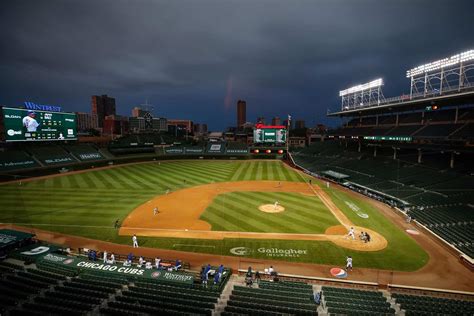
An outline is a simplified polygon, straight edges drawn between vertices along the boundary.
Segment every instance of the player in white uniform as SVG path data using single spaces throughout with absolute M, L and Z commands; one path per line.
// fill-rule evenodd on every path
M 103 261 L 105 265 L 107 262 L 107 253 L 105 250 L 103 253 Z
M 133 248 L 138 248 L 138 243 L 136 235 L 133 235 L 132 239 L 133 243 Z
M 158 207 L 155 207 L 153 210 L 154 215 L 157 215 L 158 211 Z
M 352 257 L 350 256 L 348 256 L 346 260 L 346 270 L 349 271 L 349 270 L 352 271 Z
M 349 231 L 347 236 L 350 237 L 352 237 L 353 240 L 355 240 L 354 229 L 352 226 Z
M 22 122 L 24 127 L 26 127 L 26 128 L 28 132 L 36 132 L 37 130 L 37 128 L 40 124 L 36 121 L 35 116 L 36 118 L 36 113 L 32 111 L 28 111 L 28 115 L 23 118 Z

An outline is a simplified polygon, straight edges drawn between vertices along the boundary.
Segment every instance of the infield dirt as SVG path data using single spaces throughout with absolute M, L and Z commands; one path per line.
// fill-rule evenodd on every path
M 141 205 L 131 212 L 123 222 L 118 235 L 132 235 L 152 237 L 172 237 L 206 239 L 242 238 L 261 239 L 296 240 L 321 240 L 330 241 L 339 246 L 360 251 L 378 251 L 384 249 L 387 245 L 387 240 L 377 232 L 363 227 L 354 226 L 341 210 L 334 204 L 329 196 L 317 186 L 301 182 L 261 181 L 241 181 L 237 182 L 224 182 L 208 184 L 184 189 L 158 196 Z M 272 192 L 287 192 L 300 193 L 308 195 L 316 195 L 332 213 L 341 224 L 337 226 L 329 228 L 325 234 L 295 234 L 244 232 L 212 231 L 210 224 L 200 219 L 201 215 L 217 195 L 237 191 Z M 349 226 L 354 228 L 356 236 L 362 231 L 368 232 L 371 236 L 371 242 L 365 243 L 360 240 L 346 237 Z M 152 210 L 156 207 L 159 209 L 157 214 Z

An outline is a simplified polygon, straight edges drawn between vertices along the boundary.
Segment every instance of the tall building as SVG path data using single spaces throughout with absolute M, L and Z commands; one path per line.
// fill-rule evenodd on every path
M 238 100 L 237 105 L 237 129 L 240 129 L 242 125 L 246 122 L 246 101 L 242 100 Z
M 129 131 L 129 121 L 128 117 L 116 115 L 109 115 L 104 118 L 103 130 L 103 134 L 109 135 L 113 134 L 118 135 L 127 134 Z
M 295 129 L 301 129 L 305 128 L 305 120 L 296 120 L 295 125 Z
M 93 114 L 97 115 L 99 128 L 100 127 L 104 127 L 104 121 L 105 117 L 111 115 L 115 115 L 116 111 L 115 98 L 111 98 L 106 95 L 96 96 L 97 95 L 93 96 L 92 97 L 92 114 Z
M 280 125 L 281 125 L 281 121 L 279 117 L 274 117 L 272 120 L 272 124 L 273 126 Z
M 76 112 L 77 130 L 80 131 L 86 131 L 92 129 L 97 129 L 99 125 L 98 124 L 98 118 L 96 114 L 93 114 L 81 112 Z
M 184 128 L 186 129 L 188 133 L 192 133 L 193 131 L 193 122 L 190 120 L 172 119 L 171 119 L 167 121 L 168 126 L 172 126 Z
M 265 118 L 263 117 L 257 117 L 257 119 L 256 123 L 260 123 L 265 125 Z
M 144 116 L 147 111 L 145 111 L 140 107 L 136 107 L 132 108 L 132 117 L 144 117 Z

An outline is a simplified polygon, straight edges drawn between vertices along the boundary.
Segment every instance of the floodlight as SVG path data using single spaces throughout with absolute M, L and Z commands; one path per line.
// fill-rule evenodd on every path
M 383 81 L 382 77 L 372 81 L 364 84 L 362 84 L 340 91 L 340 97 L 350 94 L 379 87 L 383 85 Z
M 474 60 L 474 50 L 470 50 L 465 52 L 451 56 L 452 57 L 442 59 L 426 64 L 416 67 L 411 69 L 406 72 L 406 77 L 408 78 L 436 70 L 451 66 L 464 62 L 471 60 Z

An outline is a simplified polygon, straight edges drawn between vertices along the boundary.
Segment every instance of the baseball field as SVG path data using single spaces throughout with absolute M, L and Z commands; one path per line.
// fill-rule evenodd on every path
M 0 223 L 13 224 L 122 244 L 130 244 L 132 234 L 138 234 L 141 246 L 222 255 L 323 264 L 341 265 L 350 254 L 359 267 L 404 271 L 416 271 L 428 262 L 428 255 L 414 240 L 383 215 L 372 202 L 338 188 L 308 177 L 290 168 L 279 161 L 211 161 L 168 161 L 133 164 L 8 183 L 0 186 Z M 372 239 L 368 244 L 357 238 L 360 231 L 370 232 Z M 346 237 L 349 227 L 355 227 L 356 240 Z M 121 229 L 113 227 L 117 219 Z M 156 206 L 159 213 L 152 212 Z

